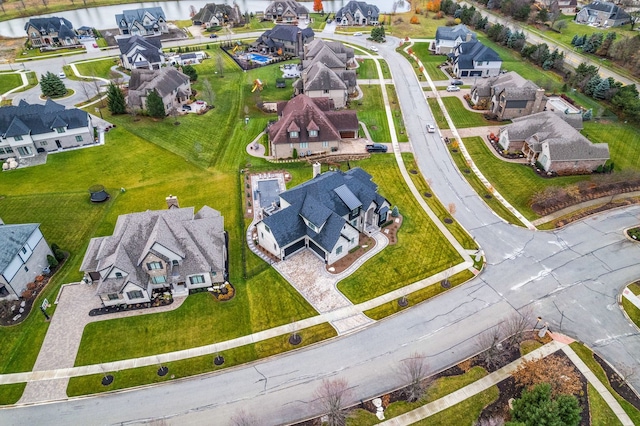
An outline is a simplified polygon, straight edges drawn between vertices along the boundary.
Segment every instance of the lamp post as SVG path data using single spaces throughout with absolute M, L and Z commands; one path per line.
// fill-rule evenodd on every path
M 534 330 L 536 330 L 539 324 L 542 319 L 542 317 L 538 316 L 537 319 L 537 321 L 533 329 Z

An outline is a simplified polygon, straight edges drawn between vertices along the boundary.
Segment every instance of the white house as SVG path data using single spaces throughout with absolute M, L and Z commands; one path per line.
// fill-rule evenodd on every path
M 140 36 L 124 37 L 119 37 L 116 38 L 121 55 L 120 55 L 122 66 L 128 70 L 137 69 L 159 69 L 165 62 L 165 56 L 162 51 L 162 44 L 159 37 L 144 37 Z
M 0 219 L 0 299 L 17 300 L 26 289 L 27 284 L 34 281 L 37 276 L 42 274 L 44 269 L 49 266 L 47 256 L 53 254 L 42 233 L 38 224 L 6 224 Z
M 458 78 L 465 77 L 491 77 L 499 75 L 501 70 L 502 61 L 499 55 L 492 49 L 484 45 L 480 41 L 463 42 L 454 49 L 453 68 L 454 73 Z
M 465 24 L 460 24 L 452 27 L 441 26 L 437 28 L 435 42 L 431 47 L 435 54 L 440 54 L 445 55 L 453 52 L 455 48 L 464 42 L 468 42 L 477 40 L 476 34 L 470 30 Z

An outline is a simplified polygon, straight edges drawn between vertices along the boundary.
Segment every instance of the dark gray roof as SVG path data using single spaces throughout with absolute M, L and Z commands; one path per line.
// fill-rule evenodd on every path
M 560 114 L 548 111 L 538 113 L 513 119 L 513 123 L 503 127 L 501 132 L 507 129 L 510 141 L 526 141 L 536 152 L 540 152 L 542 143 L 548 142 L 552 161 L 572 161 L 609 158 L 609 151 L 608 144 L 604 143 L 594 144 L 575 129 L 565 118 L 569 120 L 573 119 L 572 115 Z M 580 117 L 579 113 L 574 115 Z
M 244 19 L 238 5 L 234 2 L 233 6 L 226 4 L 222 4 L 208 3 L 195 15 L 192 17 L 192 21 L 209 22 L 215 17 L 222 22 L 226 22 L 230 21 L 236 24 L 243 23 Z
M 290 205 L 263 220 L 280 246 L 284 247 L 306 235 L 311 238 L 327 251 L 331 251 L 340 237 L 341 231 L 346 222 L 343 217 L 347 215 L 357 206 L 367 207 L 374 201 L 380 208 L 386 200 L 377 193 L 377 185 L 371 181 L 372 177 L 361 168 L 354 168 L 346 172 L 338 171 L 326 172 L 306 182 L 280 194 L 281 198 Z M 316 227 L 323 227 L 318 234 L 305 225 L 303 217 L 312 222 Z
M 2 273 L 14 257 L 25 244 L 33 233 L 39 226 L 39 224 L 32 223 L 30 224 L 8 224 L 0 225 L 0 273 Z
M 281 14 L 289 11 L 297 15 L 308 15 L 309 13 L 308 9 L 303 5 L 294 0 L 277 0 L 269 4 L 269 5 L 265 10 L 265 14 Z M 278 11 L 278 7 L 282 7 L 281 11 Z
M 181 257 L 180 272 L 182 279 L 188 275 L 210 271 L 217 272 L 222 276 L 225 272 L 225 242 L 223 217 L 215 210 L 205 206 L 195 215 L 193 207 L 135 213 L 119 216 L 112 236 L 95 238 L 91 240 L 80 269 L 85 272 L 108 271 L 115 267 L 127 273 L 126 279 L 105 279 L 100 282 L 97 290 L 98 294 L 112 293 L 121 290 L 128 283 L 133 283 L 143 288 L 147 286 L 148 276 L 143 268 L 142 263 L 148 252 L 165 259 L 163 255 L 153 249 L 155 244 L 167 248 Z
M 158 70 L 138 69 L 131 70 L 131 78 L 129 82 L 129 89 L 128 98 L 131 105 L 141 105 L 140 99 L 145 96 L 151 91 L 156 90 L 159 95 L 163 98 L 179 88 L 183 85 L 189 84 L 190 80 L 188 76 L 172 67 L 166 67 Z
M 53 17 L 47 18 L 31 18 L 24 26 L 25 32 L 31 25 L 34 27 L 43 35 L 54 33 L 58 33 L 58 37 L 66 38 L 67 37 L 73 38 L 77 35 L 73 30 L 73 26 L 71 22 L 65 18 Z
M 298 32 L 302 32 L 301 33 L 303 40 L 307 38 L 312 38 L 315 34 L 312 29 L 308 27 L 304 29 L 301 29 L 296 26 L 292 25 L 276 25 L 271 29 L 266 31 L 262 34 L 258 40 L 264 42 L 267 40 L 280 41 L 280 40 L 292 42 L 296 42 Z
M 459 24 L 452 27 L 442 26 L 437 28 L 436 33 L 436 40 L 451 40 L 453 41 L 460 38 L 462 42 L 466 41 L 469 34 L 471 35 L 471 40 L 476 40 L 477 38 L 476 34 L 470 30 L 469 30 L 467 26 L 463 24 Z
M 353 15 L 358 10 L 360 10 L 364 16 L 373 19 L 377 20 L 379 16 L 379 10 L 377 6 L 368 4 L 366 2 L 362 2 L 351 0 L 335 14 L 335 19 L 342 19 L 343 15 L 348 14 Z
M 47 100 L 44 105 L 40 104 L 29 104 L 23 100 L 16 106 L 7 106 L 0 108 L 0 133 L 5 137 L 11 137 L 29 134 L 34 135 L 48 133 L 57 127 L 65 127 L 69 129 L 83 128 L 88 126 L 89 118 L 86 112 L 76 108 L 65 109 L 65 107 L 51 100 Z
M 490 96 L 492 91 L 496 96 L 504 95 L 506 100 L 534 100 L 536 93 L 540 88 L 530 80 L 526 80 L 514 71 L 513 71 L 494 77 L 478 80 L 472 91 L 476 90 L 479 96 L 484 97 Z
M 629 14 L 622 8 L 615 4 L 611 2 L 606 2 L 596 1 L 583 7 L 583 9 L 605 12 L 609 14 L 609 19 L 618 20 L 627 19 L 631 18 Z
M 326 66 L 322 62 L 317 62 L 306 71 L 306 77 L 304 89 L 306 91 L 321 90 L 346 90 L 346 85 L 342 80 L 339 75 Z
M 166 17 L 162 8 L 163 7 L 151 7 L 149 8 L 144 8 L 129 10 L 125 10 L 120 14 L 115 14 L 117 25 L 122 28 L 131 28 L 135 22 L 139 22 L 146 29 L 152 29 L 156 25 L 156 21 L 166 21 Z M 148 12 L 155 20 L 149 25 L 144 25 L 144 17 Z M 126 21 L 123 26 L 122 20 Z
M 129 54 L 128 58 L 130 59 L 135 52 L 139 52 L 149 63 L 157 63 L 161 62 L 161 57 L 162 53 L 161 50 L 162 46 L 160 37 L 144 37 L 135 35 L 135 36 L 122 38 L 116 38 L 121 55 L 125 55 Z
M 455 59 L 460 69 L 474 69 L 473 62 L 476 61 L 483 61 L 481 62 L 490 61 L 492 62 L 497 61 L 501 61 L 500 57 L 494 50 L 478 41 L 473 41 L 462 43 L 456 48 L 457 55 Z

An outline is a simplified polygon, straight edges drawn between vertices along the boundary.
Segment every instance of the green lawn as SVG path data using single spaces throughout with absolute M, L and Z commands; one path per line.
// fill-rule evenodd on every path
M 86 49 L 84 47 L 80 48 L 66 48 L 60 49 L 53 51 L 45 51 L 41 52 L 39 48 L 25 49 L 19 51 L 16 57 L 17 61 L 28 59 L 43 59 L 62 56 L 67 57 L 71 57 L 75 55 L 82 54 L 86 53 Z
M 459 170 L 463 173 L 462 174 L 476 192 L 489 207 L 499 216 L 510 223 L 519 226 L 524 226 L 520 220 L 499 201 L 492 195 L 475 173 L 472 172 L 467 163 L 461 151 L 457 148 L 449 147 L 450 154 Z M 453 152 L 453 148 L 457 150 L 457 152 Z M 466 145 L 466 138 L 465 140 L 465 147 Z
M 385 86 L 387 94 L 396 132 L 396 137 L 399 142 L 408 142 L 408 135 L 406 134 L 406 130 L 402 114 L 394 86 L 390 85 Z
M 588 383 L 588 396 L 591 420 L 591 426 L 607 426 L 620 425 L 622 424 L 611 408 L 593 386 L 592 384 Z
M 464 144 L 476 165 L 497 191 L 522 214 L 528 219 L 534 219 L 538 217 L 528 205 L 533 195 L 549 186 L 565 186 L 589 179 L 591 176 L 574 176 L 556 177 L 552 179 L 544 179 L 535 174 L 532 168 L 525 165 L 505 162 L 493 155 L 480 137 L 464 138 Z
M 38 79 L 35 72 L 27 72 L 26 74 L 28 81 L 28 86 L 24 87 L 16 92 L 23 92 L 32 88 L 39 84 Z
M 363 93 L 363 98 L 357 101 L 351 102 L 349 108 L 357 111 L 358 119 L 366 125 L 370 133 L 373 142 L 391 142 L 391 138 L 384 107 L 381 89 L 379 85 L 365 86 L 360 86 Z
M 414 423 L 417 426 L 433 426 L 468 425 L 472 425 L 478 418 L 485 407 L 499 398 L 499 388 L 495 385 L 447 409 Z
M 441 398 L 474 382 L 487 375 L 487 371 L 484 368 L 476 366 L 465 373 L 456 376 L 444 377 L 435 380 L 427 390 L 424 396 L 421 400 L 411 403 L 404 401 L 398 401 L 390 403 L 386 408 L 384 413 L 386 419 L 394 418 Z M 362 426 L 375 424 L 379 423 L 374 414 L 362 409 L 356 409 L 351 412 L 347 424 L 349 426 Z
M 23 393 L 27 383 L 17 383 L 15 384 L 0 385 L 0 406 L 5 405 L 11 405 L 17 403 Z
M 162 365 L 169 368 L 169 374 L 162 377 L 157 375 L 158 366 L 150 366 L 111 372 L 106 372 L 114 376 L 113 384 L 104 387 L 101 383 L 104 374 L 99 374 L 70 378 L 66 393 L 69 397 L 106 392 L 154 383 L 158 383 L 223 369 L 231 367 L 309 345 L 335 336 L 336 332 L 327 322 L 316 326 L 301 330 L 297 333 L 303 338 L 301 344 L 294 347 L 288 343 L 289 335 L 279 336 L 252 344 L 231 349 L 219 354 L 224 357 L 224 364 L 215 367 L 212 360 L 218 355 L 208 355 L 190 358 L 168 363 Z
M 322 15 L 319 13 L 310 13 L 310 17 L 312 21 L 309 25 L 315 32 L 320 32 L 325 28 L 326 24 L 325 18 L 326 19 L 327 18 L 327 14 Z
M 627 287 L 632 293 L 636 295 L 640 295 L 640 283 L 636 282 L 628 285 Z
M 379 185 L 379 191 L 393 205 L 397 205 L 404 220 L 398 234 L 398 244 L 388 246 L 381 252 L 368 261 L 354 273 L 338 284 L 338 288 L 354 303 L 359 303 L 427 277 L 455 265 L 462 260 L 422 209 L 407 188 L 391 155 L 376 155 L 367 160 L 357 163 L 373 176 L 373 181 Z M 414 235 L 421 235 L 416 239 Z
M 460 98 L 453 96 L 441 97 L 447 111 L 451 117 L 456 128 L 465 128 L 496 125 L 504 125 L 510 122 L 500 122 L 500 123 L 489 121 L 484 118 L 482 113 L 470 111 L 464 107 L 463 102 Z
M 592 141 L 596 143 L 605 142 L 609 144 L 610 155 L 615 167 L 615 171 L 626 170 L 640 170 L 640 128 L 619 121 L 613 122 L 604 122 L 586 121 L 582 133 Z
M 430 97 L 426 99 L 439 129 L 448 129 L 450 128 L 448 123 L 444 116 L 443 112 L 435 98 Z
M 2 73 L 0 76 L 0 95 L 22 85 L 22 79 L 20 75 L 11 73 Z
M 640 309 L 639 309 L 625 297 L 622 297 L 622 305 L 625 311 L 629 317 L 634 323 L 638 327 L 640 327 Z
M 77 63 L 75 64 L 78 71 L 81 75 L 89 77 L 99 77 L 107 79 L 110 79 L 110 71 L 112 66 L 117 65 L 117 59 L 112 58 L 108 58 L 95 61 Z
M 634 424 L 639 425 L 640 423 L 640 410 L 636 409 L 633 405 L 620 396 L 617 392 L 615 392 L 609 383 L 604 371 L 598 362 L 594 359 L 592 351 L 590 349 L 578 342 L 574 342 L 569 345 L 581 359 L 607 388 L 620 404 L 624 410 L 629 416 Z
M 358 59 L 359 66 L 356 70 L 357 79 L 377 79 L 379 78 L 376 65 L 374 59 Z
M 448 80 L 451 78 L 437 66 L 440 65 L 446 61 L 446 56 L 442 55 L 434 55 L 429 50 L 429 43 L 415 43 L 412 47 L 413 52 L 421 61 L 431 79 L 436 81 L 443 80 Z

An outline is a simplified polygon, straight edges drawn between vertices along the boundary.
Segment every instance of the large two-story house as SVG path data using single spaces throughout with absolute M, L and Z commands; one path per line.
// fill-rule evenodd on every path
M 285 56 L 302 58 L 304 53 L 304 45 L 314 40 L 315 35 L 312 29 L 308 27 L 303 30 L 293 25 L 275 25 L 273 28 L 266 31 L 252 44 L 252 48 L 263 53 L 270 53 Z
M 435 40 L 431 47 L 435 54 L 440 54 L 444 55 L 452 53 L 457 46 L 464 42 L 476 41 L 477 37 L 475 33 L 470 30 L 465 24 L 460 24 L 452 27 L 442 26 L 437 28 Z
M 515 72 L 513 71 L 494 77 L 478 80 L 475 85 L 471 88 L 471 101 L 494 114 L 498 120 L 507 120 L 544 111 L 546 104 L 547 98 L 544 90 L 529 80 L 525 79 Z
M 129 10 L 125 10 L 120 14 L 116 14 L 116 22 L 121 35 L 130 35 L 151 36 L 158 35 L 169 32 L 165 14 L 161 7 L 152 7 L 150 8 L 144 8 Z
M 334 111 L 333 102 L 328 98 L 311 98 L 301 93 L 289 101 L 277 102 L 278 121 L 270 125 L 267 130 L 269 138 L 270 152 L 273 157 L 278 159 L 294 157 L 294 151 L 300 156 L 304 156 L 338 149 L 343 139 L 357 138 L 359 126 L 357 115 L 355 110 Z
M 337 25 L 345 26 L 362 25 L 378 25 L 379 21 L 379 10 L 377 6 L 369 4 L 359 1 L 351 0 L 344 6 L 338 10 L 335 15 L 335 21 Z
M 632 18 L 623 8 L 611 2 L 601 1 L 595 1 L 581 8 L 579 12 L 576 14 L 575 21 L 579 23 L 594 25 L 605 27 L 612 27 L 624 25 L 630 23 Z
M 167 197 L 168 210 L 152 210 L 118 216 L 113 235 L 91 239 L 80 268 L 85 274 L 85 280 L 96 285 L 96 293 L 105 306 L 142 303 L 150 301 L 155 291 L 171 291 L 174 296 L 187 295 L 189 290 L 223 284 L 227 278 L 227 249 L 223 218 L 219 212 L 207 206 L 203 207 L 196 213 L 193 207 L 180 208 L 175 197 Z
M 71 22 L 65 18 L 53 17 L 47 18 L 32 18 L 26 23 L 24 28 L 27 34 L 29 41 L 33 47 L 52 46 L 70 46 L 79 44 L 76 33 Z
M 165 57 L 161 49 L 162 45 L 160 37 L 151 37 L 133 36 L 131 37 L 117 37 L 116 39 L 120 52 L 120 58 L 123 67 L 129 70 L 138 69 L 159 69 L 165 62 Z
M 75 108 L 67 108 L 51 100 L 47 100 L 44 105 L 40 104 L 30 104 L 22 99 L 17 106 L 8 106 L 0 108 L 0 159 L 32 157 L 39 152 L 51 152 L 95 143 L 93 126 L 89 114 L 82 110 Z
M 329 42 L 319 39 L 315 39 L 304 47 L 301 78 L 294 83 L 294 94 L 305 94 L 312 98 L 328 97 L 332 100 L 335 108 L 341 108 L 345 107 L 349 96 L 356 92 L 356 71 L 353 69 L 356 65 L 353 48 L 347 47 L 338 42 Z
M 350 250 L 358 245 L 360 233 L 377 231 L 388 219 L 390 212 L 390 203 L 377 192 L 377 186 L 372 180 L 372 176 L 360 168 L 353 168 L 346 172 L 332 171 L 317 175 L 312 179 L 279 195 L 279 209 L 256 224 L 259 245 L 277 258 L 283 260 L 301 250 L 308 248 L 327 264 L 332 264 L 349 253 Z
M 223 4 L 208 3 L 195 15 L 191 18 L 194 25 L 204 25 L 207 27 L 231 25 L 232 27 L 244 25 L 245 21 L 244 17 L 241 12 L 239 7 L 235 2 L 233 5 Z
M 131 74 L 127 99 L 128 107 L 139 110 L 145 109 L 147 96 L 150 92 L 155 91 L 162 99 L 166 113 L 168 114 L 172 108 L 178 108 L 189 99 L 191 92 L 190 78 L 180 71 L 172 67 L 166 67 L 156 70 L 134 69 Z
M 456 77 L 489 77 L 499 75 L 502 65 L 502 61 L 500 57 L 494 50 L 478 41 L 471 41 L 469 42 L 463 42 L 454 48 L 453 59 L 453 70 Z
M 53 254 L 39 227 L 39 224 L 6 224 L 0 219 L 0 300 L 17 300 L 26 289 L 28 283 L 33 282 L 37 276 L 42 274 L 44 269 L 49 266 L 47 256 Z
M 304 5 L 294 0 L 276 0 L 269 4 L 264 13 L 264 20 L 272 20 L 278 23 L 293 23 L 301 20 L 305 20 L 309 19 L 309 11 Z
M 556 173 L 560 175 L 589 174 L 604 164 L 610 158 L 608 144 L 604 143 L 595 144 L 590 141 L 579 132 L 582 127 L 582 117 L 578 114 L 565 114 L 561 112 L 544 111 L 539 113 L 513 119 L 513 123 L 501 128 L 498 143 L 502 149 L 512 152 L 522 152 L 531 164 L 537 163 L 547 172 Z

